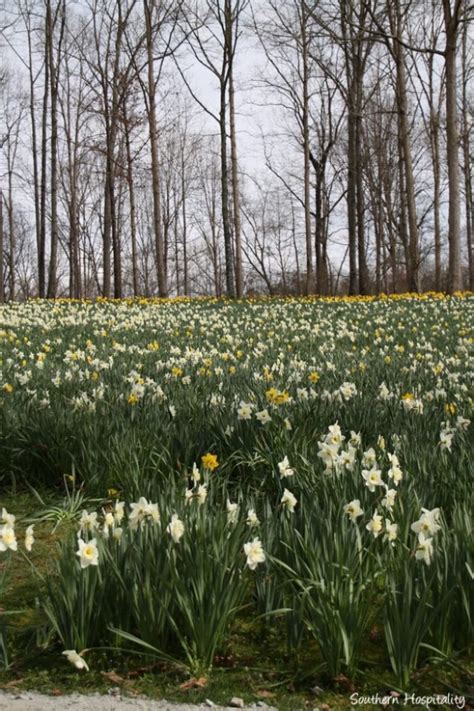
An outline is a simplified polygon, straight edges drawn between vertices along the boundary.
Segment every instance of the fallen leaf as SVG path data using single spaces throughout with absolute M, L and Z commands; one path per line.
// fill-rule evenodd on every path
M 21 678 L 19 679 L 13 680 L 1 685 L 0 688 L 13 688 L 19 685 L 19 684 L 23 682 L 23 678 Z
M 334 681 L 337 686 L 342 689 L 347 693 L 351 693 L 355 691 L 355 687 L 351 680 L 342 674 L 338 675 L 340 676 L 335 677 Z
M 269 698 L 273 698 L 277 695 L 276 694 L 267 690 L 263 689 L 261 690 L 257 690 L 255 694 L 257 697 L 262 699 Z
M 124 679 L 114 671 L 107 672 L 101 671 L 101 676 L 102 674 L 103 678 L 110 682 L 114 684 L 122 684 L 124 681 Z
M 179 686 L 180 690 L 187 690 L 197 688 L 204 688 L 207 684 L 207 680 L 205 677 L 201 677 L 197 679 L 196 678 L 192 678 L 185 682 Z

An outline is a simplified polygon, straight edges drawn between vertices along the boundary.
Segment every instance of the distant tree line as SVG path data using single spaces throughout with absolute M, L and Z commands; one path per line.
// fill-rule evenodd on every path
M 468 0 L 12 0 L 0 14 L 0 300 L 64 296 L 203 295 L 378 293 L 408 291 L 474 289 L 473 220 L 474 58 L 472 28 L 474 5 Z M 241 134 L 253 132 L 254 158 Z

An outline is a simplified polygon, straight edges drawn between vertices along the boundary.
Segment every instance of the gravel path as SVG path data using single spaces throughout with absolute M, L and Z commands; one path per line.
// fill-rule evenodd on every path
M 82 711 L 194 711 L 213 708 L 217 711 L 235 711 L 236 706 L 219 706 L 211 702 L 203 703 L 198 705 L 157 701 L 142 698 L 138 699 L 130 699 L 119 696 L 94 694 L 88 695 L 74 694 L 54 697 L 32 692 L 0 692 L 0 711 L 8 711 L 12 708 L 16 711 L 62 711 L 67 710 Z M 277 710 L 261 702 L 252 705 L 241 707 L 246 710 L 276 711 Z

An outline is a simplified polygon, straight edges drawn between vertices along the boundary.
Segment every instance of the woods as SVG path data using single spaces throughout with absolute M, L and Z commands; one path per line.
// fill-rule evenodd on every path
M 468 0 L 285 0 L 13 0 L 0 11 L 0 301 L 37 297 L 95 297 L 275 294 L 367 294 L 435 290 L 453 292 L 474 287 L 472 166 L 474 101 L 472 88 L 474 63 L 472 27 L 474 7 Z

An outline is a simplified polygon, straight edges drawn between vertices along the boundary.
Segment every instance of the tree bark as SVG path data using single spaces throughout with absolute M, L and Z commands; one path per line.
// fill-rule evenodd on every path
M 153 209 L 153 222 L 156 256 L 158 287 L 159 297 L 166 297 L 168 293 L 165 263 L 164 242 L 162 226 L 160 174 L 156 109 L 156 87 L 154 69 L 153 45 L 152 7 L 149 0 L 144 0 L 143 5 L 145 21 L 147 64 L 148 96 L 148 115 L 151 158 Z
M 449 266 L 448 283 L 448 289 L 451 294 L 462 289 L 463 285 L 461 263 L 460 234 L 460 195 L 459 184 L 460 180 L 459 161 L 459 141 L 457 95 L 457 71 L 456 64 L 457 42 L 460 8 L 461 4 L 460 0 L 455 0 L 453 11 L 450 0 L 443 0 L 443 6 L 446 36 L 445 58 L 446 78 L 446 126 L 448 181 L 449 196 L 448 219 Z
M 232 17 L 228 15 L 231 10 L 230 6 L 226 8 L 226 24 L 228 28 L 229 37 L 228 58 L 229 67 L 228 78 L 229 102 L 229 121 L 231 156 L 232 186 L 233 215 L 235 258 L 235 271 L 236 293 L 237 298 L 243 297 L 243 275 L 242 252 L 241 225 L 241 216 L 238 167 L 237 148 L 237 140 L 235 116 L 235 99 L 234 76 L 233 69 L 234 65 L 233 40 L 233 26 Z
M 4 240 L 3 217 L 3 192 L 0 186 L 0 303 L 5 303 L 5 294 L 4 271 Z
M 306 281 L 305 292 L 307 295 L 314 292 L 314 284 L 312 242 L 311 205 L 310 162 L 309 114 L 309 77 L 307 23 L 307 13 L 305 0 L 302 0 L 300 11 L 302 55 L 302 69 L 303 73 L 302 82 L 303 95 L 302 100 L 302 126 L 304 173 L 304 210 L 305 232 L 306 260 Z

